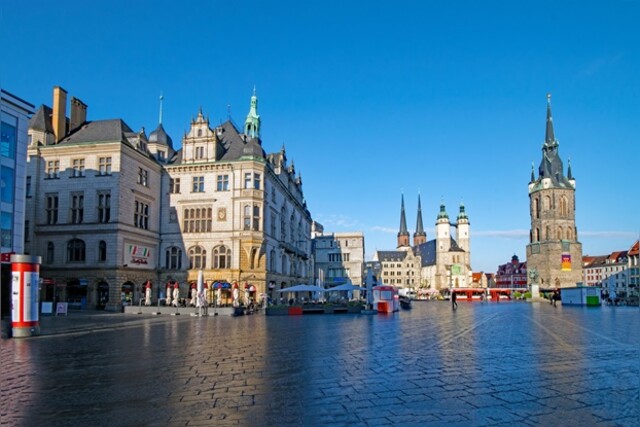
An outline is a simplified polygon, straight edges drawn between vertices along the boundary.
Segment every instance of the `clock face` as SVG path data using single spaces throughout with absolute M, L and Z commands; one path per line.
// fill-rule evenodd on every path
M 226 209 L 222 208 L 218 210 L 218 219 L 222 221 L 222 220 L 226 220 Z

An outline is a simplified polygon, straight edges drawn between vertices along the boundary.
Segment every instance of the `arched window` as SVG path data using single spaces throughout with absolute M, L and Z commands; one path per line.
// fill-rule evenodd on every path
M 67 247 L 67 262 L 85 262 L 85 252 L 86 254 L 85 245 L 85 241 L 78 239 L 73 239 L 68 242 Z
M 537 228 L 536 227 L 534 237 L 534 241 L 537 242 L 539 241 L 540 231 L 540 230 L 541 229 Z
M 50 264 L 54 262 L 55 248 L 54 244 L 53 242 L 49 242 L 47 243 L 46 262 Z
M 269 267 L 271 273 L 276 272 L 276 259 L 275 250 L 272 249 L 269 253 Z
M 198 129 L 197 132 L 197 136 L 200 137 L 202 136 L 202 129 Z
M 550 209 L 551 205 L 551 199 L 549 196 L 545 196 L 543 199 L 543 210 L 546 211 Z
M 540 217 L 540 209 L 539 200 L 538 198 L 534 198 L 533 201 L 533 206 L 534 218 L 537 219 Z
M 296 234 L 295 225 L 295 218 L 293 213 L 290 218 L 290 237 L 291 241 L 294 241 L 295 239 Z
M 282 257 L 281 266 L 281 274 L 286 275 L 287 273 L 287 257 L 285 256 Z
M 166 250 L 165 257 L 165 268 L 173 270 L 182 269 L 182 250 L 177 247 L 171 247 Z
M 566 239 L 570 241 L 573 240 L 572 231 L 571 227 L 567 227 L 566 232 Z
M 545 235 L 545 240 L 550 240 L 552 239 L 551 228 L 550 226 L 546 226 Z
M 189 253 L 190 269 L 202 269 L 206 268 L 206 250 L 199 246 L 195 246 L 190 248 L 188 252 Z
M 213 253 L 213 268 L 218 269 L 226 269 L 231 268 L 231 252 L 230 248 L 225 247 L 227 246 L 222 245 L 214 248 Z
M 562 226 L 558 226 L 557 232 L 557 236 L 558 240 L 562 240 L 563 234 L 563 230 Z
M 566 197 L 564 196 L 563 195 L 560 199 L 560 215 L 565 217 L 569 215 L 568 206 L 568 201 Z
M 106 241 L 102 240 L 99 242 L 98 251 L 98 261 L 103 262 L 107 260 L 107 246 Z

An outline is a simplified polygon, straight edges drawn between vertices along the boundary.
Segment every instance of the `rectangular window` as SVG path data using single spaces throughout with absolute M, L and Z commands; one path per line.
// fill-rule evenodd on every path
M 83 193 L 71 193 L 71 223 L 75 224 L 79 224 L 83 222 L 84 198 Z
M 6 158 L 15 159 L 17 136 L 17 118 L 7 115 L 3 112 L 3 120 L 0 125 L 0 156 Z
M 100 157 L 99 160 L 99 175 L 111 175 L 112 169 L 112 161 L 111 157 Z
M 252 174 L 250 173 L 245 173 L 244 176 L 244 187 L 245 189 L 249 189 L 251 188 Z
M 0 169 L 1 187 L 0 192 L 0 200 L 4 203 L 13 203 L 14 199 L 14 192 L 15 188 L 14 181 L 14 176 L 15 172 L 13 168 L 4 166 L 1 166 Z
M 13 226 L 13 214 L 9 212 L 1 212 L 0 217 L 0 241 L 2 247 L 11 248 L 12 246 L 12 242 L 13 232 L 12 234 Z
M 254 177 L 253 182 L 254 189 L 258 190 L 261 189 L 261 175 L 258 173 L 254 173 Z
M 47 163 L 46 178 L 50 179 L 54 179 L 59 178 L 59 174 L 60 164 L 59 160 L 55 160 L 51 161 L 48 161 Z
M 185 208 L 183 212 L 183 232 L 188 233 L 208 233 L 212 231 L 213 215 L 213 208 Z
M 72 173 L 72 177 L 84 177 L 85 175 L 85 163 L 84 159 L 76 159 L 72 160 L 72 167 L 73 171 Z
M 27 176 L 26 179 L 26 192 L 25 190 L 26 197 L 31 197 L 31 176 Z
M 148 171 L 140 167 L 139 169 L 138 178 L 138 184 L 148 187 Z
M 204 157 L 204 147 L 196 147 L 195 150 L 195 158 L 198 159 L 203 159 Z
M 273 213 L 271 215 L 271 222 L 270 226 L 271 232 L 271 236 L 275 237 L 276 235 L 276 215 L 277 214 Z
M 58 193 L 51 193 L 46 195 L 46 211 L 47 217 L 46 222 L 48 225 L 52 225 L 57 224 L 58 220 Z
M 217 191 L 228 191 L 229 189 L 229 175 L 225 174 L 223 175 L 218 175 L 217 178 Z
M 135 200 L 134 222 L 134 226 L 138 228 L 144 229 L 148 229 L 149 211 L 149 205 L 142 202 Z
M 253 209 L 253 228 L 251 228 L 255 231 L 259 231 L 260 229 L 260 207 L 254 204 Z
M 205 192 L 204 191 L 204 176 L 201 176 L 197 177 L 193 177 L 193 181 L 192 192 L 197 193 Z
M 109 191 L 99 191 L 97 197 L 98 195 L 98 203 L 97 207 L 98 211 L 98 223 L 108 223 L 110 220 L 110 202 L 111 196 Z
M 24 227 L 24 240 L 25 242 L 29 242 L 30 240 L 30 222 L 27 220 L 25 220 Z
M 180 178 L 170 178 L 170 193 L 173 194 L 179 194 L 180 192 Z
M 246 230 L 250 230 L 251 228 L 251 205 L 245 205 L 244 209 L 243 222 L 244 224 L 243 229 Z

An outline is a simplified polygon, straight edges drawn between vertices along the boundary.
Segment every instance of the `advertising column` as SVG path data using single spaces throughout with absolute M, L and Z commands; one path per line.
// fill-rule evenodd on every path
M 13 337 L 28 337 L 40 334 L 39 315 L 39 270 L 41 261 L 41 257 L 37 256 L 21 255 L 11 255 L 12 275 L 12 321 Z

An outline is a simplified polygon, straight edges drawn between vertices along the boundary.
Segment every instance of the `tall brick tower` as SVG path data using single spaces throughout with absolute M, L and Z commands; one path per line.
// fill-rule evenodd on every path
M 551 95 L 547 94 L 546 139 L 542 147 L 542 158 L 538 171 L 537 180 L 532 166 L 529 188 L 531 227 L 530 242 L 526 247 L 527 261 L 527 268 L 529 272 L 528 284 L 538 284 L 541 290 L 552 288 L 571 287 L 582 280 L 582 246 L 578 239 L 577 229 L 575 223 L 575 194 L 576 182 L 572 175 L 570 162 L 568 166 L 567 176 L 564 175 L 563 164 L 558 152 L 559 142 L 555 139 L 551 108 Z

